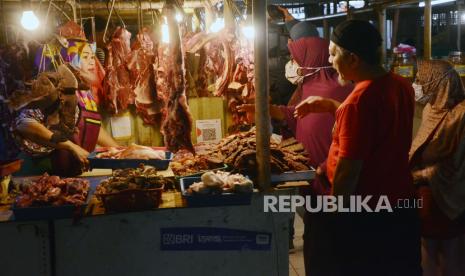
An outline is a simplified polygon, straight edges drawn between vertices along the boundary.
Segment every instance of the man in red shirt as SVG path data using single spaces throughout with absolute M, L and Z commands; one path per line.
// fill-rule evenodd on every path
M 305 255 L 307 275 L 421 275 L 420 260 L 420 240 L 418 216 L 415 208 L 406 209 L 396 208 L 400 200 L 414 200 L 414 191 L 411 174 L 408 165 L 408 155 L 411 143 L 414 106 L 414 92 L 410 83 L 395 75 L 385 71 L 380 62 L 380 48 L 382 41 L 380 34 L 369 22 L 358 20 L 349 20 L 340 24 L 333 32 L 329 49 L 330 56 L 329 61 L 338 72 L 341 83 L 351 81 L 355 83 L 355 88 L 346 100 L 341 104 L 334 100 L 317 97 L 310 98 L 296 107 L 295 115 L 300 118 L 311 112 L 335 112 L 336 121 L 333 131 L 333 138 L 326 164 L 318 169 L 318 173 L 329 182 L 333 195 L 343 196 L 345 204 L 350 195 L 373 196 L 367 205 L 375 207 L 380 197 L 386 197 L 394 211 L 389 213 L 323 213 L 312 216 L 310 236 L 314 241 L 312 251 Z

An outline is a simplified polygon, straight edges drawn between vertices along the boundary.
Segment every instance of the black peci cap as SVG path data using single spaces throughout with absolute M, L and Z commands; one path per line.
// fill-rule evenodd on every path
M 331 41 L 341 47 L 357 55 L 365 61 L 371 64 L 378 62 L 376 61 L 378 50 L 382 43 L 382 38 L 379 32 L 372 24 L 367 21 L 359 20 L 347 20 L 338 25 L 334 30 L 331 36 Z

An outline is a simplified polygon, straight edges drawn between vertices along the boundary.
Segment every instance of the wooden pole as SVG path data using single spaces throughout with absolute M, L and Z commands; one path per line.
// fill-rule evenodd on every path
M 324 19 L 323 22 L 323 37 L 328 40 L 330 39 L 330 29 L 328 19 Z M 329 2 L 326 5 L 326 13 L 324 14 L 329 15 L 331 12 L 330 5 L 333 5 L 333 3 Z
M 461 28 L 462 14 L 461 1 L 456 1 L 457 3 L 457 51 L 461 51 Z
M 399 21 L 400 9 L 398 8 L 397 7 L 394 13 L 393 24 L 393 29 L 391 41 L 392 45 L 391 44 L 391 49 L 392 49 L 397 46 L 398 42 L 397 41 L 397 37 Z
M 381 8 L 377 10 L 378 12 L 378 23 L 379 31 L 382 37 L 383 42 L 382 43 L 382 63 L 384 64 L 386 61 L 386 49 L 387 43 L 386 24 L 386 10 L 385 8 Z
M 271 189 L 270 174 L 271 170 L 270 163 L 270 122 L 271 120 L 269 112 L 268 71 L 268 42 L 267 33 L 268 35 L 266 12 L 267 1 L 257 0 L 253 0 L 253 22 L 255 29 L 254 49 L 255 79 L 255 89 L 256 93 L 255 104 L 256 139 L 257 151 L 256 156 L 258 167 L 258 183 L 261 190 L 268 193 Z
M 323 21 L 323 35 L 324 39 L 325 39 L 329 40 L 330 38 L 330 33 L 328 21 L 329 20 L 325 19 Z
M 424 13 L 424 59 L 431 59 L 431 17 L 432 11 L 431 4 L 431 0 L 425 0 Z

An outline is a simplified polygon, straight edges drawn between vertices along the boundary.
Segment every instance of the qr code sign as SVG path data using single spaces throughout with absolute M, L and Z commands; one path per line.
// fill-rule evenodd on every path
M 205 141 L 215 141 L 217 139 L 217 135 L 216 130 L 215 128 L 209 128 L 207 129 L 202 129 L 202 140 Z
M 220 140 L 222 135 L 221 123 L 221 119 L 209 119 L 207 120 L 196 120 L 196 132 L 197 142 L 207 142 L 212 143 L 216 142 Z

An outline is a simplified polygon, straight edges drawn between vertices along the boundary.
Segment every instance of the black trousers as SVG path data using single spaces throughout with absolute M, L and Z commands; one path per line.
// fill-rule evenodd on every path
M 421 276 L 421 257 L 420 226 L 418 214 L 416 209 L 397 209 L 392 213 L 307 213 L 305 219 L 304 248 L 304 255 L 306 275 L 315 276 L 365 276 L 395 276 L 399 275 L 412 276 Z

